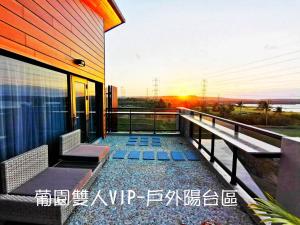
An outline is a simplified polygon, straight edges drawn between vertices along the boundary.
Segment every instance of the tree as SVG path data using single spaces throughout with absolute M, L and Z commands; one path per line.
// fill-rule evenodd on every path
M 237 104 L 240 109 L 240 115 L 242 113 L 243 103 L 243 101 L 239 101 Z
M 278 113 L 282 113 L 282 107 L 278 106 L 278 108 L 277 106 L 275 112 Z
M 215 103 L 212 108 L 212 111 L 217 112 L 221 111 L 219 110 L 220 106 L 220 104 L 219 103 Z
M 155 107 L 158 108 L 166 108 L 167 105 L 166 104 L 163 99 L 160 98 L 159 100 L 155 102 Z
M 202 105 L 201 108 L 201 112 L 206 113 L 210 112 L 209 111 L 207 106 L 206 105 Z
M 264 110 L 265 112 L 265 124 L 267 127 L 268 123 L 268 112 L 270 109 L 270 105 L 269 101 L 266 101 L 262 100 L 264 101 L 259 101 L 258 104 L 258 109 Z
M 231 104 L 227 105 L 221 105 L 219 106 L 219 110 L 220 116 L 226 118 L 230 115 L 233 110 L 234 112 L 234 106 Z

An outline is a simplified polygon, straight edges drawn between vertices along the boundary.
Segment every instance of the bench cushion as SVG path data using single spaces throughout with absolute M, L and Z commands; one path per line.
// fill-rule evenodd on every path
M 80 145 L 65 153 L 61 156 L 63 160 L 81 161 L 98 162 L 99 162 L 109 154 L 109 147 L 107 146 L 101 146 L 90 144 L 80 144 Z
M 36 196 L 36 190 L 49 190 L 53 196 L 54 190 L 69 190 L 71 194 L 75 190 L 81 190 L 88 181 L 92 175 L 92 170 L 88 169 L 69 168 L 49 167 L 39 174 L 9 193 L 10 194 L 29 196 Z

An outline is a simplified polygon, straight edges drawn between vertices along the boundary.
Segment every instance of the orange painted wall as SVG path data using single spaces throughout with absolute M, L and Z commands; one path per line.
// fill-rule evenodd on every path
M 104 37 L 103 20 L 85 4 L 78 0 L 0 0 L 0 47 L 4 49 L 45 63 L 67 71 L 70 73 L 79 75 L 100 82 L 104 82 Z M 81 68 L 73 63 L 74 58 L 79 58 L 85 60 L 86 66 Z

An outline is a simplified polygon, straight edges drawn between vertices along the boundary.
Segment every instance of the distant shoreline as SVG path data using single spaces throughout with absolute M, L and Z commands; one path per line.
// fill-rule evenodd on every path
M 243 102 L 243 104 L 258 104 L 259 101 L 267 101 L 271 104 L 290 105 L 300 104 L 300 98 L 260 98 L 262 99 L 256 98 L 258 99 L 250 98 L 236 98 L 216 97 L 210 97 L 208 96 L 204 98 L 207 103 L 214 103 L 219 102 L 217 103 L 232 104 L 236 104 L 240 102 Z M 128 96 L 124 97 L 121 96 L 118 98 L 123 99 L 154 99 L 154 98 L 158 99 L 162 99 L 166 101 L 171 101 L 175 99 L 182 99 L 182 96 L 159 96 L 155 97 L 151 96 L 148 97 L 144 96 Z M 195 101 L 202 101 L 204 97 L 200 96 L 193 95 L 184 96 L 186 100 Z
M 299 112 L 300 114 L 300 104 L 270 104 L 270 108 L 274 110 L 276 110 L 277 107 L 281 107 L 283 112 Z M 244 107 L 255 107 L 258 105 L 256 104 L 244 104 Z

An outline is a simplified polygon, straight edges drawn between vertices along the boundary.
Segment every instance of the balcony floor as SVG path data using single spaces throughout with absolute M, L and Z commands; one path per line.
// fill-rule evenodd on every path
M 213 220 L 223 225 L 228 224 L 235 225 L 244 224 L 242 225 L 254 224 L 247 213 L 243 212 L 240 206 L 229 207 L 222 206 L 221 201 L 221 196 L 222 190 L 228 190 L 219 180 L 217 176 L 207 165 L 204 158 L 200 158 L 200 161 L 172 161 L 144 160 L 117 159 L 113 159 L 112 156 L 116 150 L 134 150 L 141 151 L 150 150 L 155 152 L 163 150 L 167 152 L 174 151 L 191 151 L 195 149 L 182 138 L 178 136 L 161 136 L 162 147 L 154 147 L 126 146 L 128 136 L 114 136 L 112 135 L 103 140 L 96 141 L 102 145 L 109 145 L 111 148 L 111 157 L 100 173 L 90 192 L 90 199 L 94 199 L 98 191 L 101 190 L 101 197 L 109 204 L 106 206 L 98 200 L 95 205 L 86 207 L 82 206 L 78 207 L 69 219 L 67 224 L 89 224 L 93 225 L 108 224 L 168 224 L 172 225 L 177 224 L 201 224 L 201 222 L 208 220 Z M 200 190 L 201 196 L 201 206 L 184 206 L 181 200 L 176 208 L 175 200 L 167 207 L 167 199 L 163 198 L 163 202 L 153 202 L 147 207 L 147 196 L 148 190 L 162 190 L 164 197 L 169 190 L 174 191 L 178 190 L 181 198 L 183 190 Z M 218 206 L 204 206 L 203 194 L 209 190 L 216 192 L 219 196 L 219 202 Z M 127 190 L 134 190 L 138 196 L 145 196 L 145 199 L 133 199 L 130 205 L 127 204 Z M 114 205 L 108 202 L 109 190 L 117 190 L 118 192 L 116 204 Z M 121 190 L 125 190 L 125 204 L 121 205 L 120 200 L 120 194 Z

